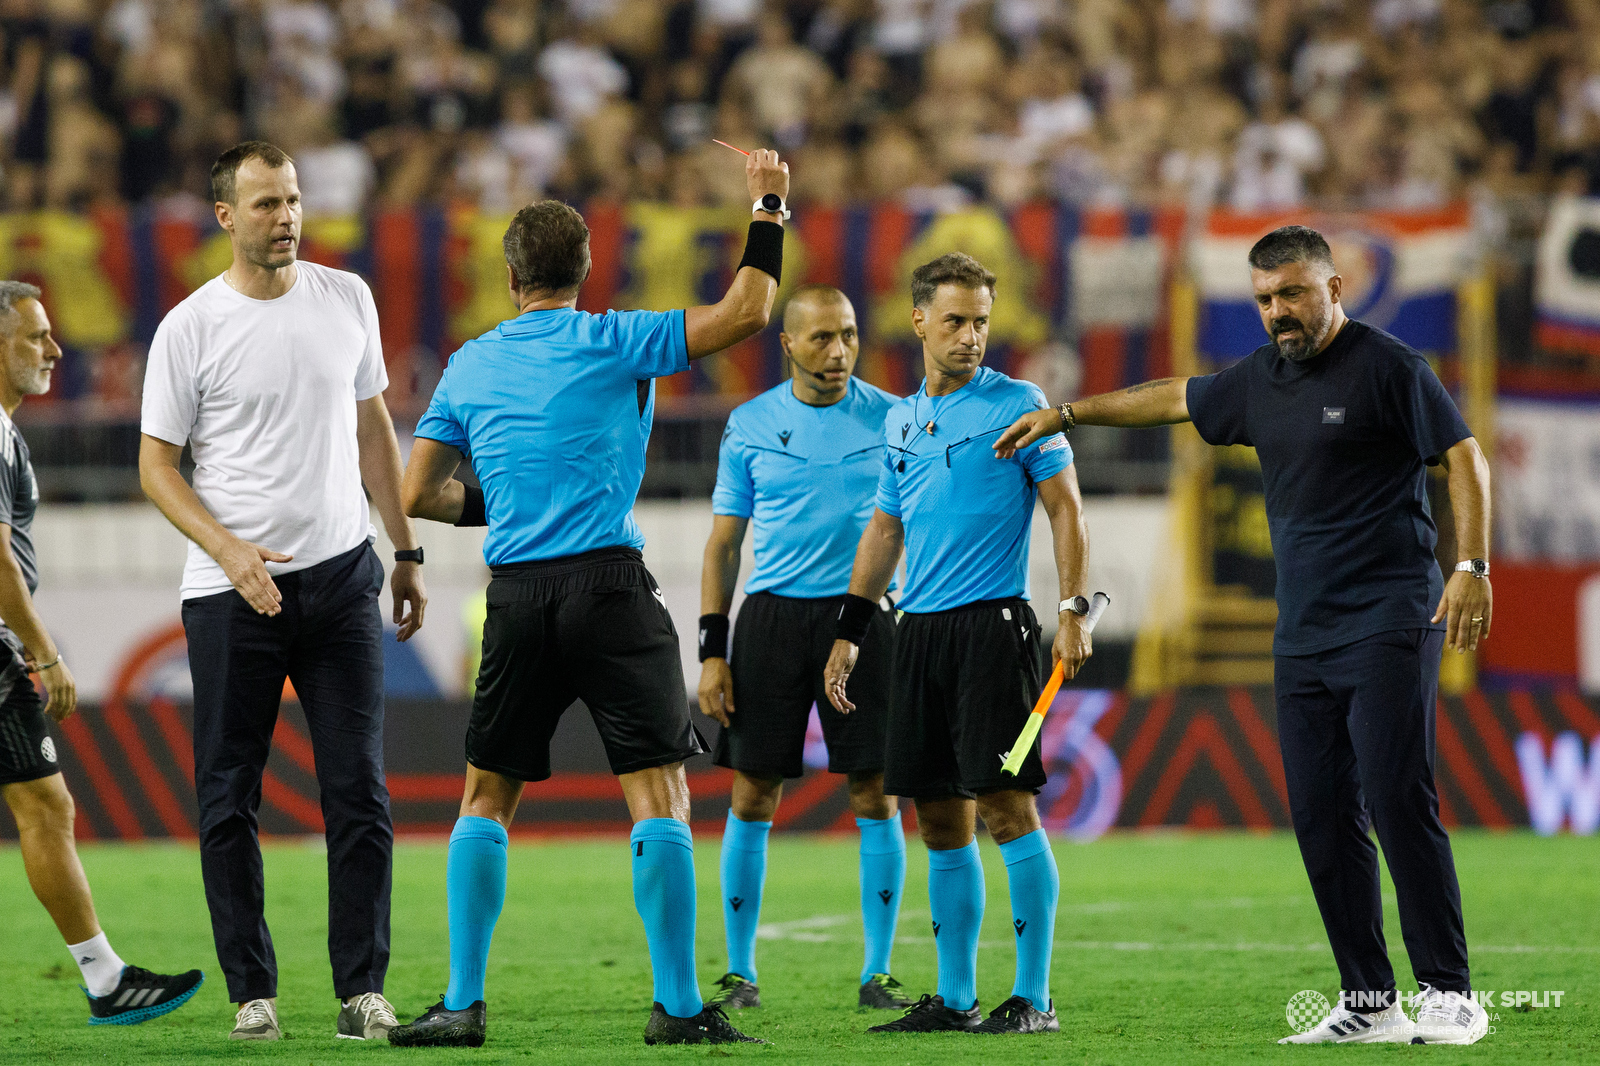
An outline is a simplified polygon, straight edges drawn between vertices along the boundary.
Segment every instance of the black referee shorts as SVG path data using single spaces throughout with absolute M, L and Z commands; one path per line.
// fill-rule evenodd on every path
M 902 615 L 896 635 L 893 700 L 890 712 L 884 792 L 913 799 L 967 798 L 1002 790 L 1038 791 L 1047 781 L 1037 743 L 1032 747 L 1017 777 L 1002 776 L 1003 755 L 1009 752 L 1042 690 L 1039 623 L 1027 602 L 1018 598 L 979 602 L 940 612 Z
M 830 772 L 876 774 L 883 770 L 895 632 L 894 612 L 880 608 L 875 615 L 846 689 L 857 710 L 847 715 L 836 710 L 827 698 L 822 676 L 835 639 L 835 627 L 843 597 L 801 599 L 760 592 L 747 597 L 741 606 L 734 633 L 731 665 L 735 711 L 719 737 L 714 758 L 715 764 L 758 777 L 799 778 L 803 773 L 803 751 L 811 706 L 815 703 L 827 748 Z
M 550 778 L 549 744 L 561 715 L 579 698 L 588 706 L 605 748 L 612 773 L 620 775 L 677 762 L 708 750 L 691 722 L 676 630 L 654 580 L 635 548 L 608 548 L 552 560 L 494 567 L 487 598 L 481 666 L 465 748 L 470 765 L 527 782 Z
M 0 673 L 0 785 L 38 780 L 60 772 L 55 744 L 48 731 L 44 703 L 22 665 L 15 661 L 8 647 L 0 643 L 0 655 L 11 659 Z

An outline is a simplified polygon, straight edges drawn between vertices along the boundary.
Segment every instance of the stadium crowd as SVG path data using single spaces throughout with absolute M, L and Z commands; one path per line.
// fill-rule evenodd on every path
M 795 159 L 797 200 L 831 203 L 883 197 L 934 209 L 980 198 L 1005 205 L 1043 194 L 1081 205 L 1176 203 L 1258 209 L 1313 203 L 1416 209 L 1467 195 L 1486 202 L 1600 186 L 1600 0 L 524 0 L 0 0 L 5 70 L 0 97 L 4 205 L 11 210 L 176 197 L 206 203 L 208 168 L 221 149 L 249 135 L 276 141 L 296 155 L 307 215 L 348 215 L 379 205 L 465 200 L 497 213 L 543 195 L 703 204 L 744 200 L 743 175 L 709 139 L 777 146 Z

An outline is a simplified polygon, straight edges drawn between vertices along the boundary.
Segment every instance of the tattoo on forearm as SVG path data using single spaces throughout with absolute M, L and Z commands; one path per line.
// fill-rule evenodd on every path
M 1176 380 L 1175 378 L 1168 378 L 1158 379 L 1145 382 L 1128 388 L 1122 391 L 1128 394 L 1144 391 L 1160 387 Z

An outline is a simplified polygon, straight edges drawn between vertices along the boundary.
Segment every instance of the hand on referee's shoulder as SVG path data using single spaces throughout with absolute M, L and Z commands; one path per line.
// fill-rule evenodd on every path
M 1021 416 L 996 439 L 993 448 L 997 456 L 1002 459 L 1010 459 L 1018 451 L 1049 435 L 1062 431 L 1061 418 L 1055 409 L 1044 409 L 1027 413 Z

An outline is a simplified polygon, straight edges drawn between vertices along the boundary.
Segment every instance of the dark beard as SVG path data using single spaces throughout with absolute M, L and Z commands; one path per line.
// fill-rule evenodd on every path
M 1309 324 L 1301 322 L 1296 319 L 1284 319 L 1273 324 L 1275 330 L 1280 326 L 1299 327 L 1300 334 L 1298 338 L 1283 340 L 1274 332 L 1273 341 L 1280 356 L 1294 362 L 1306 361 L 1318 353 L 1318 338 L 1327 331 L 1329 316 L 1323 315 Z

